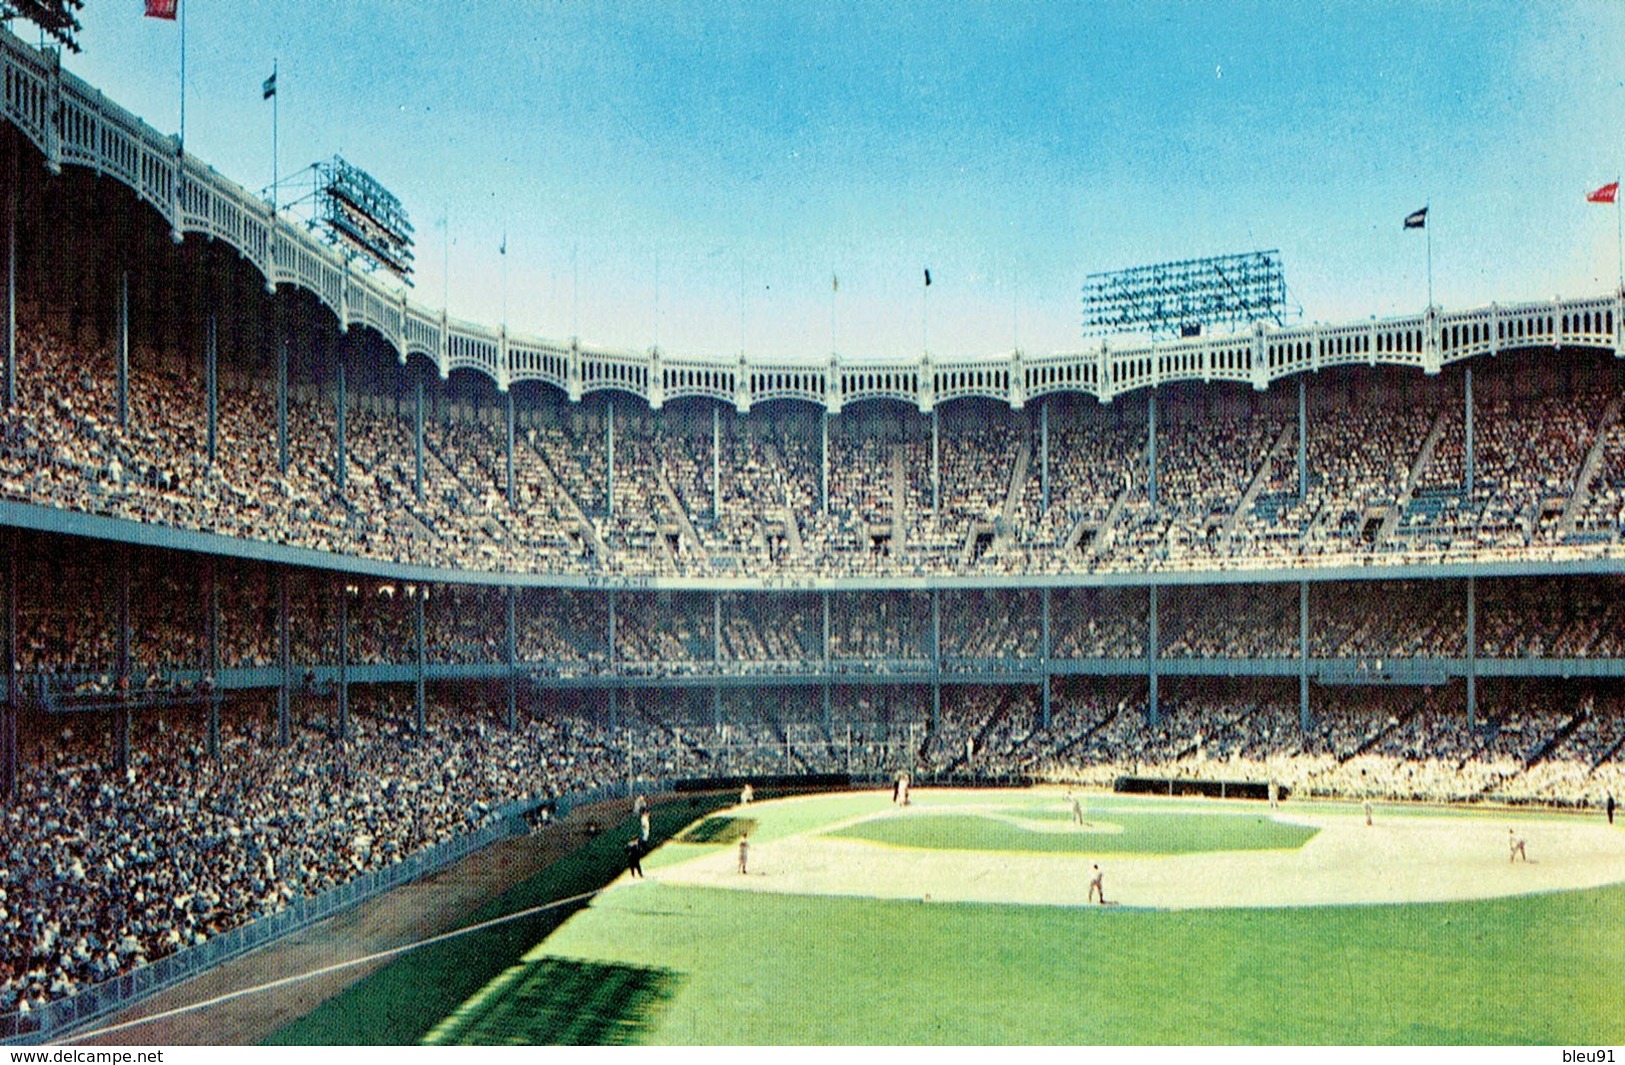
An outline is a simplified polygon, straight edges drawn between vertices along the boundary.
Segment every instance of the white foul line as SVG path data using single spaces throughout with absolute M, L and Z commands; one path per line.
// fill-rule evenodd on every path
M 210 999 L 67 1037 L 53 1045 L 68 1045 L 213 1006 L 242 997 L 270 990 L 399 954 L 554 908 L 591 899 L 606 889 L 602 888 L 535 906 L 507 915 L 386 950 L 221 995 Z

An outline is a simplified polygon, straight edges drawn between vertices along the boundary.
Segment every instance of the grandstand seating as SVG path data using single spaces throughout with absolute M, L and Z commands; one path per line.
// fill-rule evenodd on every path
M 542 399 L 514 443 L 514 502 L 508 500 L 504 434 L 492 408 L 447 403 L 448 418 L 428 418 L 420 497 L 410 411 L 398 396 L 376 396 L 348 416 L 345 487 L 338 489 L 336 425 L 330 399 L 306 391 L 289 405 L 290 465 L 282 474 L 263 428 L 276 419 L 266 383 L 224 391 L 217 462 L 202 457 L 201 399 L 194 380 L 134 364 L 130 377 L 131 419 L 116 424 L 107 350 L 75 344 L 38 322 L 20 334 L 20 402 L 0 426 L 0 492 L 10 499 L 367 557 L 511 572 L 737 576 L 743 561 L 795 576 L 1122 571 L 1260 562 L 1311 565 L 1340 560 L 1401 563 L 1423 554 L 1551 557 L 1552 551 L 1605 553 L 1618 538 L 1613 433 L 1598 414 L 1625 395 L 1609 367 L 1587 371 L 1600 385 L 1558 397 L 1501 398 L 1479 405 L 1474 487 L 1465 490 L 1460 402 L 1443 387 L 1349 399 L 1350 381 L 1331 387 L 1309 418 L 1307 492 L 1297 491 L 1295 428 L 1267 399 L 1236 398 L 1223 413 L 1170 402 L 1161 422 L 1156 501 L 1150 497 L 1144 424 L 1074 405 L 1049 449 L 1050 507 L 1041 515 L 1041 456 L 1030 418 L 982 400 L 944 422 L 935 468 L 926 420 L 903 412 L 867 418 L 831 437 L 828 511 L 821 504 L 818 441 L 806 419 L 768 426 L 729 414 L 713 457 L 708 420 L 690 406 L 667 416 L 619 409 L 611 509 L 605 406 L 579 413 Z
M 661 778 L 802 773 L 1045 780 L 1102 787 L 1124 772 L 1199 779 L 1277 779 L 1302 796 L 1590 806 L 1625 787 L 1624 594 L 1614 574 L 1625 517 L 1625 376 L 1599 347 L 1601 312 L 1579 348 L 1511 344 L 1476 363 L 1470 479 L 1464 367 L 1303 366 L 1305 422 L 1286 387 L 1187 380 L 1148 390 L 938 402 L 846 401 L 837 414 L 777 398 L 751 408 L 690 396 L 657 406 L 603 388 L 575 401 L 548 387 L 402 358 L 361 326 L 344 335 L 310 293 L 263 295 L 253 268 L 167 238 L 163 220 L 141 215 L 149 234 L 121 245 L 81 218 L 58 235 L 25 225 L 15 404 L 0 413 L 0 497 L 19 517 L 7 531 L 14 709 L 4 722 L 25 736 L 16 792 L 0 810 L 0 1014 L 71 994 L 475 827 L 506 800 Z M 139 255 L 123 418 L 117 341 L 109 326 L 114 259 Z M 205 302 L 225 340 L 212 459 L 200 346 Z M 160 296 L 213 273 L 233 297 L 172 307 Z M 289 358 L 286 464 L 279 450 L 276 345 Z M 1468 623 L 1466 571 L 1418 572 L 1432 563 L 1500 565 L 1472 577 L 1477 615 Z M 77 535 L 84 514 L 123 520 L 96 540 Z M 1530 681 L 1552 659 L 1580 680 Z M 309 549 L 299 565 L 263 560 L 285 547 Z

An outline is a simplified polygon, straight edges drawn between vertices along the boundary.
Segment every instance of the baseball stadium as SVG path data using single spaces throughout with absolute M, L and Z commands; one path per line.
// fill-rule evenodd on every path
M 1625 1043 L 1625 823 L 1614 823 L 1625 776 L 1625 279 L 1614 238 L 1573 251 L 1589 289 L 1562 297 L 1517 290 L 1458 306 L 1432 296 L 1437 202 L 1382 207 L 1383 234 L 1428 268 L 1404 310 L 1306 322 L 1278 249 L 1193 258 L 1216 240 L 1198 228 L 1160 262 L 1117 271 L 1091 254 L 1070 259 L 1069 348 L 944 355 L 954 271 L 910 270 L 907 306 L 919 305 L 920 344 L 851 355 L 837 339 L 837 300 L 858 299 L 861 273 L 818 268 L 830 335 L 803 328 L 798 354 L 640 346 L 631 325 L 609 345 L 509 327 L 509 230 L 478 267 L 501 316 L 461 319 L 416 271 L 407 201 L 340 155 L 254 191 L 201 155 L 187 135 L 184 49 L 179 135 L 165 134 L 74 70 L 78 1 L 1 4 L 4 333 L 0 423 L 0 1044 L 1585 1045 Z M 1621 208 L 1608 171 L 1576 178 L 1574 199 L 1612 232 Z M 185 4 L 130 0 L 123 33 L 169 33 Z M 297 65 L 285 51 L 250 102 L 280 108 Z

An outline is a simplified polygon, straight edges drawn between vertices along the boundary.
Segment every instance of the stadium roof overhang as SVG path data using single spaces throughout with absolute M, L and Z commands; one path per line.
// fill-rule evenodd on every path
M 756 359 L 747 353 L 717 356 L 607 348 L 509 333 L 505 328 L 460 320 L 409 299 L 405 289 L 358 271 L 346 256 L 147 125 L 11 33 L 0 30 L 0 65 L 5 67 L 4 118 L 41 152 L 51 172 L 72 164 L 118 180 L 165 219 L 175 241 L 194 233 L 229 244 L 263 276 L 269 289 L 288 284 L 308 291 L 333 314 L 342 330 L 358 326 L 375 331 L 403 363 L 416 354 L 431 360 L 443 378 L 459 368 L 480 371 L 502 392 L 522 381 L 546 382 L 576 401 L 591 392 L 613 390 L 635 394 L 655 409 L 682 397 L 703 397 L 747 411 L 756 404 L 777 400 L 807 401 L 833 413 L 847 405 L 874 400 L 899 401 L 929 412 L 936 404 L 973 396 L 1003 401 L 1015 409 L 1050 393 L 1086 394 L 1105 402 L 1140 389 L 1178 382 L 1241 382 L 1261 391 L 1277 380 L 1340 365 L 1397 366 L 1434 374 L 1450 363 L 1515 350 L 1580 347 L 1625 352 L 1625 294 L 1619 292 L 1576 299 L 1536 301 L 1446 312 L 1434 306 L 1416 314 L 1335 325 L 1255 326 L 1249 331 L 1151 342 L 1104 339 L 1094 349 L 1037 355 L 1020 351 L 955 358 L 915 352 L 895 358 L 856 360 L 834 353 L 797 359 Z

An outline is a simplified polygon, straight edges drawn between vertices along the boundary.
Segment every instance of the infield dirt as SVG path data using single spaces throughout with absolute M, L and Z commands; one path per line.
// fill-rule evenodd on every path
M 1359 813 L 1330 812 L 1308 804 L 1277 813 L 1278 818 L 1320 830 L 1300 849 L 1276 851 L 1231 851 L 1153 856 L 1077 853 L 993 852 L 905 847 L 827 836 L 827 828 L 752 845 L 749 875 L 739 876 L 732 851 L 708 853 L 652 872 L 650 876 L 675 884 L 791 893 L 1086 906 L 1091 866 L 1098 861 L 1104 871 L 1107 899 L 1120 905 L 1172 909 L 1362 904 L 1462 900 L 1591 887 L 1625 880 L 1625 832 L 1577 820 L 1449 816 L 1414 812 L 1379 818 L 1369 827 Z M 1091 829 L 1053 822 L 1036 826 L 1035 831 L 1111 831 L 1110 809 L 1093 809 Z M 916 806 L 849 819 L 829 829 L 876 818 L 939 815 L 943 806 Z M 1166 800 L 1168 813 L 1228 813 L 1208 800 Z M 1530 861 L 1509 862 L 1508 828 L 1526 840 Z

